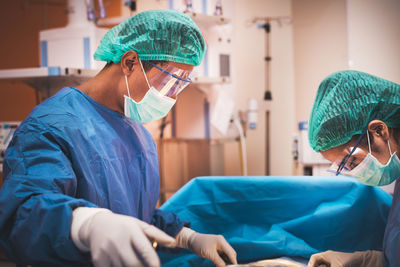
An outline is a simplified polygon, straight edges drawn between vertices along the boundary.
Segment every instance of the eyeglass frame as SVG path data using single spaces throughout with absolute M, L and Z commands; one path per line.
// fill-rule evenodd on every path
M 368 121 L 367 125 L 364 128 L 361 135 L 359 137 L 356 142 L 351 151 L 345 158 L 341 163 L 338 168 L 336 172 L 336 176 L 338 176 L 341 172 L 349 159 L 356 149 L 364 135 L 366 134 L 368 130 L 368 126 L 370 122 L 374 119 L 377 113 L 378 112 L 374 112 Z
M 179 80 L 189 83 L 193 83 L 193 82 L 189 77 L 186 79 L 184 79 L 171 73 L 166 70 L 164 70 L 164 69 L 149 61 L 145 60 L 142 60 L 147 63 L 148 63 L 154 67 L 155 67 L 159 70 L 166 73 Z

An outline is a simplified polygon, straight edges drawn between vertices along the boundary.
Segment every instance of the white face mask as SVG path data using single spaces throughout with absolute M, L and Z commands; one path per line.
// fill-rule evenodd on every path
M 390 184 L 398 178 L 400 177 L 400 161 L 396 154 L 391 152 L 389 141 L 388 142 L 389 151 L 391 156 L 388 162 L 384 165 L 379 162 L 371 153 L 370 142 L 369 138 L 369 134 L 367 131 L 367 136 L 369 148 L 369 153 L 362 161 L 359 165 L 350 171 L 345 174 L 348 175 L 353 176 L 362 183 L 373 186 L 381 186 Z
M 176 100 L 169 97 L 163 95 L 157 90 L 149 84 L 146 74 L 144 71 L 141 61 L 140 62 L 141 67 L 146 79 L 149 89 L 142 100 L 138 102 L 134 101 L 130 96 L 129 84 L 128 83 L 127 76 L 125 75 L 126 86 L 128 92 L 128 96 L 124 95 L 124 114 L 128 117 L 139 122 L 144 123 L 160 119 L 166 116 L 173 106 L 175 104 Z

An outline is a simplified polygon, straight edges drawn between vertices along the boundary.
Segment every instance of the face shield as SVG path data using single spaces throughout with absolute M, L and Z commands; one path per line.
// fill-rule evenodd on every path
M 340 175 L 353 176 L 352 172 L 356 167 L 360 165 L 370 152 L 368 150 L 364 150 L 358 147 L 350 147 L 350 149 L 345 153 L 343 157 L 340 158 L 333 162 L 328 171 L 337 175 L 342 174 Z
M 159 70 L 159 73 L 155 75 L 148 80 L 151 86 L 152 86 L 163 95 L 169 97 L 177 96 L 184 88 L 192 82 L 189 76 L 192 71 L 183 70 L 179 68 L 172 66 L 168 65 L 166 68 L 162 68 L 148 61 L 144 61 L 146 62 Z

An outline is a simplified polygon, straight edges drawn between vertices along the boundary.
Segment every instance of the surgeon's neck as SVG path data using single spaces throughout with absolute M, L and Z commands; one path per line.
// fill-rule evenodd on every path
M 124 113 L 123 100 L 123 94 L 121 89 L 125 88 L 124 82 L 122 73 L 120 68 L 117 64 L 113 64 L 106 68 L 101 71 L 93 78 L 79 86 L 77 88 L 86 94 L 94 100 L 104 106 L 112 110 L 122 113 Z

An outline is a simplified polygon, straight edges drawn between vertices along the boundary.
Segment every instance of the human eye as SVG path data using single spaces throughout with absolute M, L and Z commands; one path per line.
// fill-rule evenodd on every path
M 348 168 L 349 169 L 351 170 L 354 169 L 358 164 L 356 157 L 352 157 L 349 159 Z
M 338 170 L 343 168 L 346 169 L 347 169 L 345 165 L 345 160 L 346 162 L 347 155 L 345 155 L 341 160 L 339 165 L 337 166 L 339 166 Z

